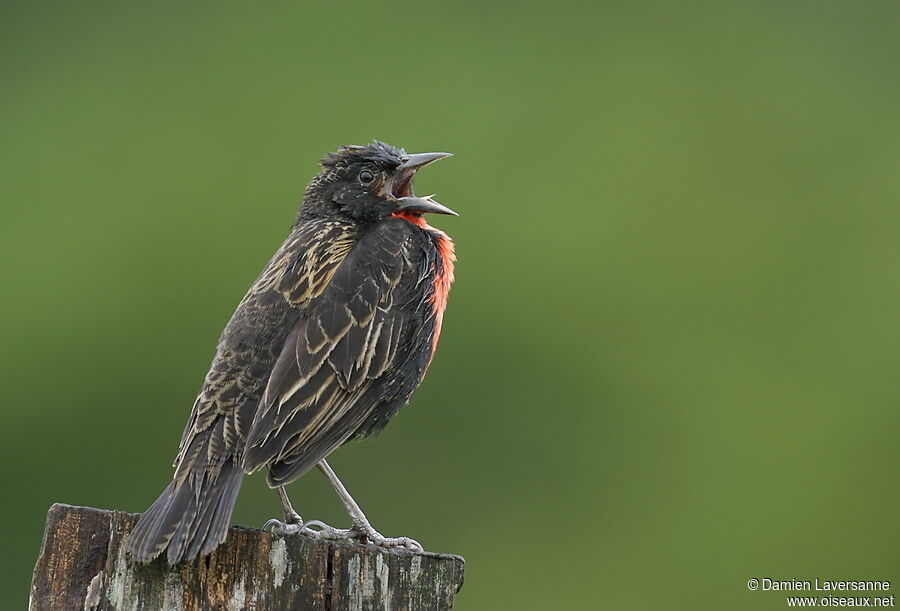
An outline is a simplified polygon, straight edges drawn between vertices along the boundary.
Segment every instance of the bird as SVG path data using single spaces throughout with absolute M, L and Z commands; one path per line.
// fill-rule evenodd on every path
M 267 485 L 278 492 L 285 520 L 270 519 L 264 527 L 279 536 L 301 533 L 324 539 L 351 539 L 390 549 L 421 551 L 423 546 L 410 537 L 388 538 L 377 532 L 325 459 L 340 445 L 381 431 L 420 385 L 435 353 L 454 272 L 455 253 L 452 238 L 427 223 L 425 214 L 459 215 L 430 196 L 420 197 L 413 193 L 413 179 L 421 168 L 452 154 L 442 152 L 411 154 L 378 140 L 366 145 L 341 146 L 320 160 L 321 170 L 307 185 L 290 232 L 239 303 L 220 336 L 214 356 L 181 437 L 171 482 L 139 519 L 125 546 L 137 562 L 147 563 L 164 554 L 170 565 L 207 555 L 225 540 L 243 476 L 267 468 Z M 294 509 L 284 487 L 315 467 L 321 471 L 334 489 L 352 520 L 349 529 L 335 528 L 315 519 L 306 523 Z

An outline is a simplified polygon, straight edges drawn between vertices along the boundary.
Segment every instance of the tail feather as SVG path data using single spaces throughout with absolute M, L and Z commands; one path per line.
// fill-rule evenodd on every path
M 191 495 L 189 486 L 178 486 L 173 480 L 146 512 L 142 515 L 127 541 L 127 549 L 133 558 L 141 562 L 150 562 L 164 550 L 176 529 L 180 518 L 183 514 Z
M 237 477 L 232 477 L 224 482 L 216 502 L 210 503 L 198 514 L 197 523 L 200 527 L 196 535 L 191 539 L 184 556 L 191 559 L 198 555 L 205 555 L 209 553 L 225 540 L 230 522 L 230 519 L 242 481 L 242 474 L 238 473 Z M 235 466 L 234 471 L 241 472 L 240 468 Z
M 135 560 L 146 563 L 151 561 L 167 549 L 167 560 L 171 564 L 196 558 L 200 554 L 207 554 L 226 539 L 230 519 L 243 477 L 243 471 L 233 458 L 228 458 L 212 479 L 207 471 L 198 478 L 189 477 L 181 481 L 173 480 L 154 503 L 141 517 L 129 537 L 127 544 L 128 551 Z

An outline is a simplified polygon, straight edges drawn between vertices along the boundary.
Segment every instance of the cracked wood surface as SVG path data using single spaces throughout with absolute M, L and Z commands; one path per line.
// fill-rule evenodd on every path
M 56 504 L 49 509 L 42 548 L 34 569 L 29 607 L 33 611 L 76 610 L 94 611 L 141 610 L 239 610 L 243 609 L 358 610 L 385 610 L 450 609 L 463 581 L 464 558 L 446 554 L 385 551 L 366 545 L 322 541 L 306 536 L 277 537 L 261 530 L 232 526 L 225 542 L 208 557 L 169 567 L 161 557 L 147 565 L 132 562 L 123 549 L 124 539 L 136 522 L 138 514 Z

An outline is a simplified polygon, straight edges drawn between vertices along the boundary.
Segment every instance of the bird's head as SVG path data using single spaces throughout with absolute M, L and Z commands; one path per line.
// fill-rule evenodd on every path
M 450 153 L 430 153 L 410 154 L 379 141 L 365 146 L 344 146 L 334 153 L 329 153 L 321 162 L 322 170 L 313 180 L 307 188 L 301 212 L 317 214 L 336 214 L 364 222 L 374 222 L 395 214 L 411 215 L 415 216 L 427 213 L 457 215 L 457 213 L 434 200 L 433 196 L 417 197 L 413 191 L 413 179 L 419 169 L 439 159 L 450 156 Z

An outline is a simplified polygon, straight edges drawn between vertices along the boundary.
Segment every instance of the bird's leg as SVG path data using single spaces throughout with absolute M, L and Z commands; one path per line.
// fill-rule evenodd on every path
M 384 548 L 403 548 L 413 551 L 423 551 L 422 546 L 416 541 L 408 537 L 386 538 L 374 529 L 359 506 L 350 495 L 346 488 L 324 458 L 317 466 L 332 486 L 343 504 L 351 519 L 353 525 L 348 529 L 338 529 L 317 521 L 307 522 L 304 528 L 317 527 L 316 532 L 321 539 L 357 539 Z
M 277 489 L 283 508 L 284 516 L 284 523 L 274 518 L 267 521 L 263 527 L 264 530 L 269 530 L 273 533 L 280 536 L 301 532 L 304 528 L 304 523 L 301 516 L 294 510 L 289 499 L 284 486 L 279 486 Z

